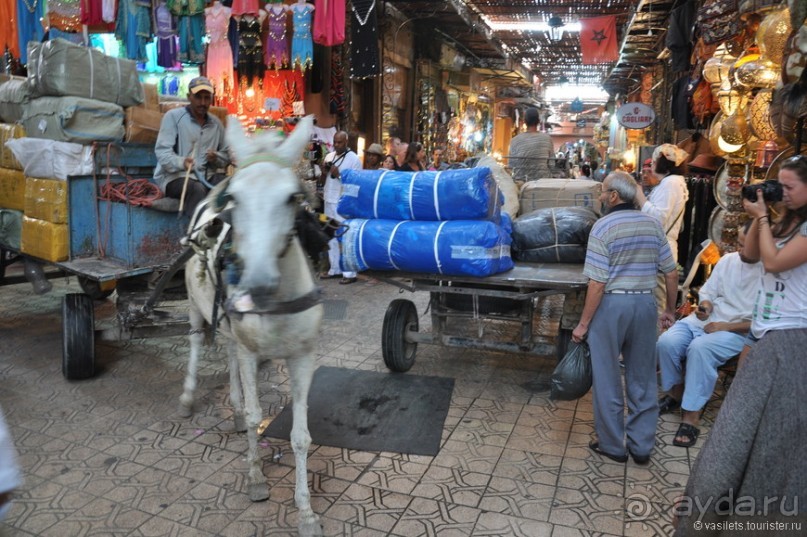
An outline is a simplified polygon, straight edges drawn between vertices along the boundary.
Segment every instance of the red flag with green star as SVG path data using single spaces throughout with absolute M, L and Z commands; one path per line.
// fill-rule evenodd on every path
M 616 17 L 611 15 L 586 19 L 581 19 L 580 41 L 582 58 L 582 64 L 586 65 L 608 63 L 618 60 L 618 51 L 616 25 Z

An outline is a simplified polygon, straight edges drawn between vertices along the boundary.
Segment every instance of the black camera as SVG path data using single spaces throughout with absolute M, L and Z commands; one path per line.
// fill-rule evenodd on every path
M 762 190 L 763 200 L 770 203 L 782 201 L 783 197 L 783 190 L 781 184 L 776 180 L 767 180 L 761 183 L 751 184 L 743 186 L 742 191 L 742 197 L 752 202 L 757 200 L 757 190 Z

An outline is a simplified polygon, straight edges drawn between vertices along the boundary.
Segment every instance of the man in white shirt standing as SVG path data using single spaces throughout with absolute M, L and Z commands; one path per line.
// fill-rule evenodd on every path
M 357 154 L 348 148 L 348 134 L 343 131 L 335 133 L 333 141 L 334 151 L 327 154 L 323 162 L 322 178 L 324 182 L 323 197 L 325 215 L 342 223 L 343 219 L 337 212 L 337 207 L 342 188 L 341 179 L 341 172 L 349 169 L 358 170 L 362 169 L 362 164 Z M 335 278 L 341 276 L 340 284 L 350 284 L 357 281 L 357 274 L 353 272 L 342 272 L 340 265 L 341 254 L 338 240 L 334 238 L 329 241 L 329 256 L 330 268 L 328 272 L 320 275 L 321 278 Z
M 750 326 L 753 305 L 761 274 L 761 264 L 746 261 L 739 252 L 725 254 L 715 266 L 709 278 L 699 291 L 700 305 L 694 313 L 679 321 L 659 337 L 657 345 L 661 375 L 662 389 L 669 393 L 659 400 L 659 410 L 661 414 L 682 408 L 682 422 L 673 441 L 674 446 L 691 447 L 697 442 L 700 412 L 711 397 L 718 375 L 718 368 L 741 352 Z M 741 252 L 748 226 L 738 232 L 738 241 Z

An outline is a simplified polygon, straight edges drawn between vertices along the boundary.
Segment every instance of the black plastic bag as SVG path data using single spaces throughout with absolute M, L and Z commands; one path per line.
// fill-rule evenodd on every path
M 592 209 L 584 207 L 561 207 L 540 209 L 520 216 L 513 222 L 512 241 L 512 258 L 520 261 L 554 263 L 583 263 L 585 260 L 587 244 L 590 231 L 597 219 L 597 215 Z
M 568 401 L 578 399 L 587 393 L 592 385 L 592 375 L 590 351 L 588 344 L 584 341 L 578 344 L 574 344 L 558 364 L 552 374 L 550 399 Z

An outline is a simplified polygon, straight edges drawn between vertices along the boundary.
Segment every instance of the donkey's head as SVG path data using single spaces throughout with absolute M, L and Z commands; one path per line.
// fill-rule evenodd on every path
M 291 135 L 284 139 L 275 133 L 265 133 L 248 138 L 236 118 L 231 116 L 227 126 L 227 140 L 238 167 L 228 189 L 233 201 L 232 220 L 236 249 L 243 262 L 243 270 L 239 286 L 249 292 L 258 307 L 264 307 L 281 283 L 278 260 L 287 250 L 293 237 L 295 218 L 301 194 L 301 183 L 292 169 L 309 141 L 314 119 L 307 117 L 299 122 Z

